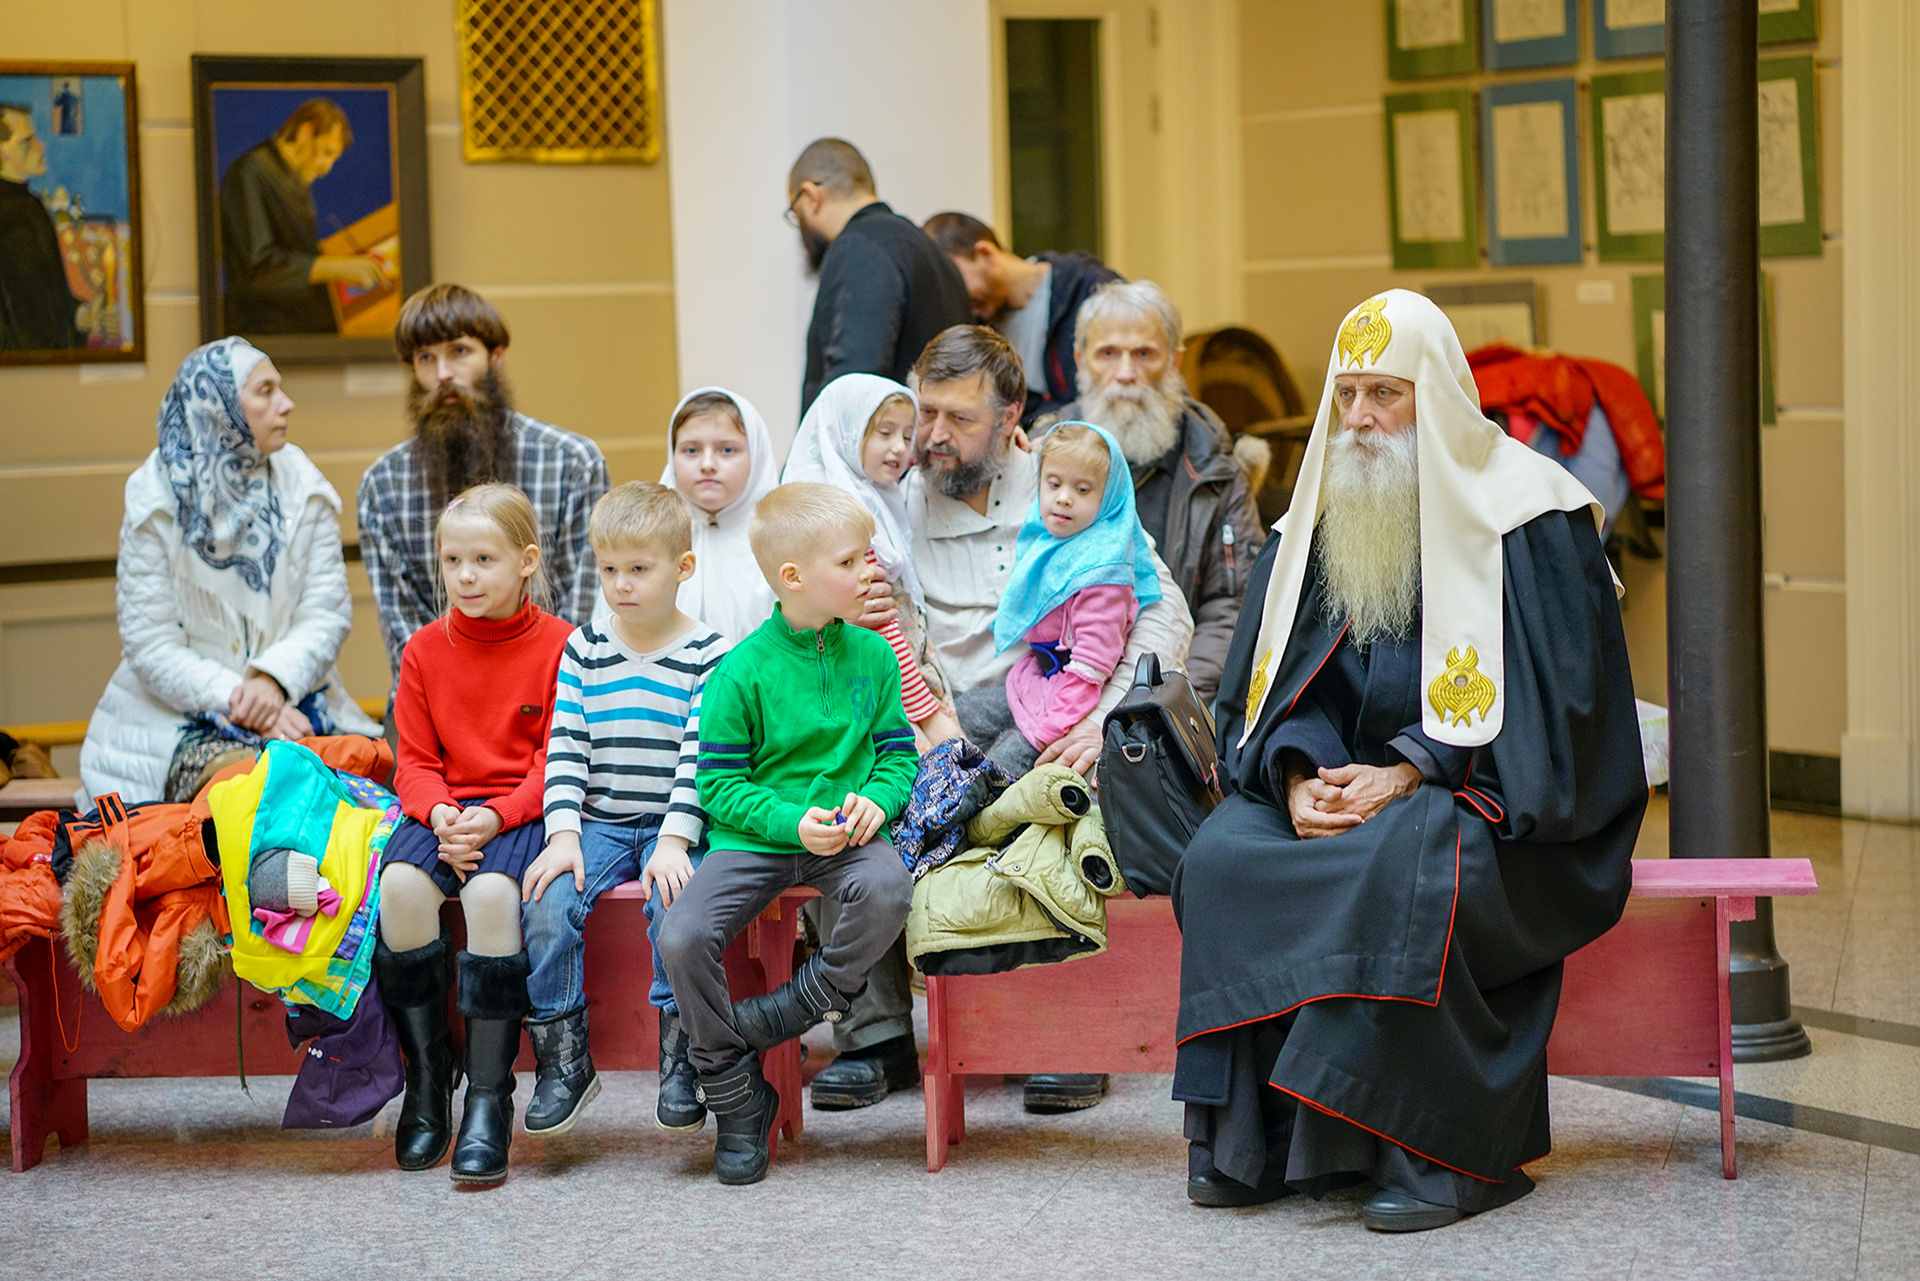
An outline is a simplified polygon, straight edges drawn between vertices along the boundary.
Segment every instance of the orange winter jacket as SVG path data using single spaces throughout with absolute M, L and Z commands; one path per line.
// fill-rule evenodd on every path
M 11 836 L 0 836 L 0 964 L 8 960 L 31 938 L 51 938 L 59 930 L 62 895 L 52 862 L 53 834 L 59 816 L 51 810 L 30 815 Z

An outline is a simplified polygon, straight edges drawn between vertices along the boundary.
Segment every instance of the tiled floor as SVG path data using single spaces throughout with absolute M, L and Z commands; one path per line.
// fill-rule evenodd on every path
M 1741 1178 L 1720 1179 L 1714 1115 L 1697 1107 L 1567 1079 L 1553 1082 L 1555 1152 L 1531 1168 L 1540 1188 L 1522 1202 L 1436 1233 L 1382 1238 L 1359 1227 L 1359 1192 L 1240 1211 L 1201 1210 L 1185 1202 L 1179 1114 L 1163 1077 L 1121 1078 L 1107 1103 L 1078 1117 L 1032 1118 L 1020 1111 L 1017 1087 L 976 1079 L 968 1095 L 969 1136 L 940 1175 L 925 1173 L 922 1098 L 914 1091 L 859 1114 L 809 1114 L 806 1136 L 784 1149 L 767 1182 L 749 1189 L 721 1189 L 708 1174 L 709 1136 L 666 1136 L 652 1127 L 653 1076 L 617 1073 L 576 1134 L 545 1141 L 517 1139 L 512 1180 L 492 1193 L 454 1193 L 443 1170 L 405 1176 L 391 1167 L 391 1108 L 370 1126 L 337 1135 L 279 1131 L 287 1078 L 253 1079 L 251 1098 L 230 1081 L 107 1081 L 92 1085 L 92 1141 L 19 1176 L 0 1174 L 0 1276 L 626 1277 L 631 1276 L 1089 1277 L 1588 1278 L 1920 1278 L 1920 1154 L 1747 1119 L 1739 1122 Z M 1813 858 L 1824 886 L 1821 898 L 1778 903 L 1778 932 L 1800 1005 L 1850 1015 L 1867 1036 L 1813 1026 L 1813 1058 L 1736 1070 L 1742 1092 L 1882 1123 L 1898 1136 L 1920 1131 L 1920 1048 L 1899 1039 L 1920 1022 L 1920 831 L 1778 814 L 1775 853 Z M 1655 809 L 1640 853 L 1664 850 L 1664 810 Z M 12 1057 L 17 1025 L 0 1014 L 0 1067 Z

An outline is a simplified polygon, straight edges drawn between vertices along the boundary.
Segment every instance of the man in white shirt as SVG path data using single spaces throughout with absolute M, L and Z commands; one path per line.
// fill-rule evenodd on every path
M 987 746 L 1012 725 L 1004 679 L 1024 647 L 995 654 L 994 621 L 1013 569 L 1017 538 L 1037 491 L 1037 461 L 1019 428 L 1027 382 L 1018 356 L 1005 337 L 984 326 L 954 326 L 930 341 L 912 370 L 921 410 L 916 436 L 918 464 L 906 481 L 914 567 L 925 597 L 929 638 L 956 695 L 956 711 L 969 740 Z M 868 988 L 834 1030 L 839 1057 L 814 1078 L 814 1106 L 863 1106 L 916 1079 L 911 1033 L 911 997 L 903 948 L 896 948 L 870 973 Z M 1102 719 L 1130 687 L 1139 656 L 1154 651 L 1167 669 L 1183 666 L 1193 626 L 1183 597 L 1156 554 L 1162 597 L 1139 613 L 1126 649 L 1093 713 L 1039 756 L 1087 774 L 1099 757 Z M 1036 1112 L 1072 1111 L 1096 1105 L 1107 1090 L 1105 1075 L 1032 1075 L 1023 1090 L 1026 1108 Z M 877 627 L 886 614 L 878 609 L 861 621 Z M 871 597 L 877 603 L 888 595 L 877 587 Z

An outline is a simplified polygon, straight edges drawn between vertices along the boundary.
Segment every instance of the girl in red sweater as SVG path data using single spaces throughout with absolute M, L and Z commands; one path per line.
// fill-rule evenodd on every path
M 383 853 L 375 973 L 405 1054 L 406 1091 L 396 1135 L 396 1158 L 402 1169 L 425 1169 L 439 1162 L 451 1142 L 452 1062 L 445 1005 L 453 968 L 439 913 L 444 898 L 459 897 L 466 920 L 467 949 L 458 954 L 460 1012 L 465 1016 L 467 1092 L 451 1173 L 460 1184 L 492 1184 L 505 1179 L 513 1116 L 512 1097 L 529 968 L 521 932 L 521 875 L 545 843 L 542 816 L 545 757 L 558 664 L 573 626 L 544 612 L 535 601 L 544 594 L 537 517 L 522 490 L 498 483 L 471 487 L 449 504 L 436 529 L 435 548 L 448 608 L 443 618 L 418 630 L 404 648 L 395 703 L 399 745 L 396 787 L 407 820 L 394 831 Z

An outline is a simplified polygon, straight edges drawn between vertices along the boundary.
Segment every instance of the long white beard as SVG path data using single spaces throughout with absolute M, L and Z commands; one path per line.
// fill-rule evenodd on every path
M 1325 614 L 1333 622 L 1351 620 L 1350 638 L 1361 647 L 1378 640 L 1401 640 L 1410 637 L 1419 604 L 1421 542 L 1416 434 L 1411 430 L 1392 434 L 1373 432 L 1365 445 L 1344 429 L 1329 440 L 1322 488 L 1323 502 L 1318 522 L 1319 559 L 1325 582 Z
M 1172 365 L 1157 383 L 1096 388 L 1084 365 L 1077 372 L 1081 417 L 1112 434 L 1129 462 L 1139 464 L 1151 463 L 1169 452 L 1178 439 L 1185 398 L 1185 385 L 1177 367 Z

